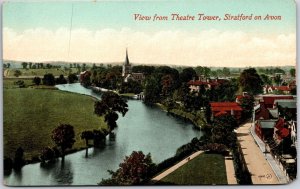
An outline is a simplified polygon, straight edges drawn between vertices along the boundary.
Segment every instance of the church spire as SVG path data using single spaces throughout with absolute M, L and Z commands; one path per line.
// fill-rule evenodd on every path
M 126 47 L 126 54 L 125 65 L 129 65 L 128 51 Z

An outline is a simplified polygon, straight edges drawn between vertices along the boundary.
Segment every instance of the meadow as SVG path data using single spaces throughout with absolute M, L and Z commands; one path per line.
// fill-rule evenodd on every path
M 70 93 L 57 90 L 26 88 L 4 88 L 9 85 L 4 79 L 3 102 L 4 107 L 3 114 L 4 156 L 13 158 L 15 152 L 18 147 L 22 147 L 24 150 L 25 158 L 30 159 L 38 157 L 42 149 L 48 146 L 52 147 L 55 145 L 51 139 L 51 131 L 60 124 L 70 124 L 74 127 L 76 141 L 73 147 L 75 149 L 79 149 L 85 147 L 85 142 L 80 139 L 81 132 L 85 130 L 101 129 L 106 129 L 107 127 L 102 117 L 99 117 L 94 114 L 94 103 L 95 99 L 87 96 Z

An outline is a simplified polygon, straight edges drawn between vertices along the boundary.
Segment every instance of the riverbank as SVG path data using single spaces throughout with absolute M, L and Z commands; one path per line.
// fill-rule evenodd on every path
M 179 109 L 173 108 L 175 109 L 168 109 L 167 107 L 160 103 L 156 103 L 156 107 L 157 106 L 163 110 L 163 111 L 167 112 L 173 116 L 186 120 L 190 121 L 196 128 L 200 129 L 205 128 L 206 124 L 207 124 L 205 119 L 204 112 L 197 112 L 196 115 L 192 113 L 188 112 Z

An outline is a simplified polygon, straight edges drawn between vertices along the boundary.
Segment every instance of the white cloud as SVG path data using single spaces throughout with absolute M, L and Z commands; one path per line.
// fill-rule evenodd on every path
M 31 61 L 49 61 L 56 60 L 86 62 L 120 62 L 124 60 L 125 52 L 125 47 L 129 48 L 130 61 L 136 63 L 174 64 L 181 65 L 231 66 L 266 66 L 289 65 L 296 65 L 296 38 L 295 34 L 283 35 L 284 34 L 267 36 L 262 34 L 252 34 L 239 31 L 228 31 L 208 30 L 197 33 L 191 33 L 183 31 L 162 31 L 151 34 L 125 28 L 119 31 L 112 29 L 106 29 L 95 31 L 91 31 L 84 29 L 75 29 L 71 32 L 70 55 L 69 52 L 69 41 L 70 31 L 66 28 L 62 28 L 52 31 L 41 28 L 32 29 L 19 33 L 9 28 L 3 28 L 3 55 L 4 59 Z

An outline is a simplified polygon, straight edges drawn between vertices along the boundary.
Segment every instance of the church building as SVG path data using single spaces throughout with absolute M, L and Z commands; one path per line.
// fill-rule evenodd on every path
M 132 80 L 137 81 L 141 83 L 145 78 L 144 74 L 142 73 L 134 73 L 132 72 L 132 68 L 130 62 L 129 63 L 128 52 L 126 48 L 126 56 L 125 61 L 122 67 L 122 77 L 124 78 L 124 82 L 129 82 L 127 81 Z

